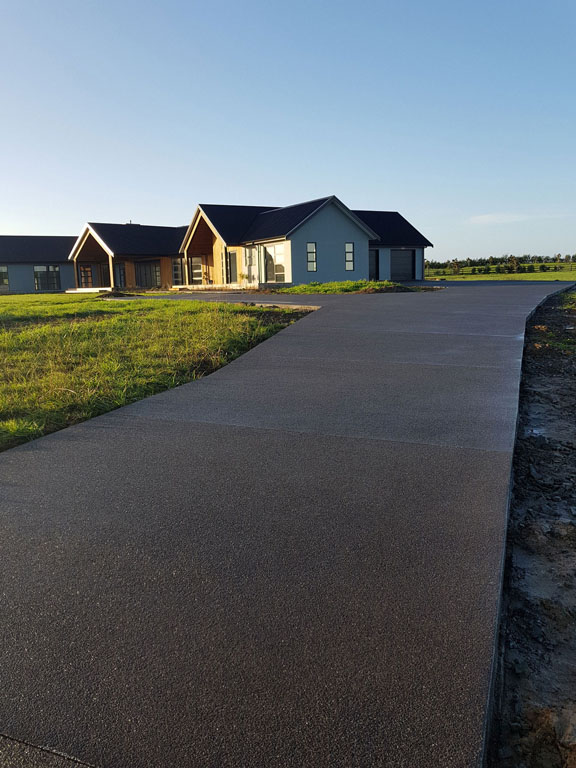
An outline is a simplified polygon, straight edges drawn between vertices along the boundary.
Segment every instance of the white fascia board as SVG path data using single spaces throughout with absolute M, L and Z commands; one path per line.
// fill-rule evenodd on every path
M 74 260 L 82 246 L 86 240 L 90 232 L 88 225 L 86 225 L 76 240 L 72 249 L 68 257 L 68 260 Z
M 227 246 L 227 244 L 222 236 L 214 226 L 199 204 L 195 213 L 191 223 L 186 233 L 180 249 L 183 254 L 190 243 L 190 242 L 199 223 L 201 217 L 203 217 L 214 235 L 223 241 L 225 246 Z
M 75 260 L 81 248 L 86 241 L 89 235 L 92 235 L 98 243 L 109 256 L 114 257 L 114 253 L 107 245 L 91 226 L 88 222 L 85 228 L 75 243 L 73 248 L 68 258 L 70 260 Z

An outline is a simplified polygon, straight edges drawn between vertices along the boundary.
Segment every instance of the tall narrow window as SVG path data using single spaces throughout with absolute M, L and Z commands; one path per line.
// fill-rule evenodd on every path
M 355 267 L 354 262 L 354 242 L 349 242 L 345 244 L 345 267 L 346 271 L 353 271 Z
M 116 288 L 126 288 L 126 271 L 124 262 L 118 262 L 114 264 L 114 283 Z
M 281 283 L 285 281 L 284 251 L 284 244 L 276 244 L 274 251 L 275 275 L 275 282 Z
M 183 257 L 173 257 L 172 262 L 172 282 L 173 286 L 182 286 L 184 283 L 184 278 Z
M 308 242 L 307 245 L 307 271 L 312 272 L 317 272 L 317 261 L 316 242 Z
M 0 290 L 4 289 L 5 290 L 9 289 L 8 267 L 4 265 L 0 265 Z
M 228 251 L 228 283 L 235 283 L 238 281 L 237 258 L 237 251 Z

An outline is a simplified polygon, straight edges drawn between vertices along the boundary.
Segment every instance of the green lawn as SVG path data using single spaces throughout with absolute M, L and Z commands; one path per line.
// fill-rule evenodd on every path
M 323 283 L 315 282 L 277 289 L 273 292 L 279 293 L 294 294 L 331 294 L 354 293 L 373 293 L 384 292 L 407 291 L 419 290 L 416 288 L 410 288 L 401 284 L 388 281 L 371 281 L 363 280 L 353 281 L 332 282 L 327 282 Z
M 0 296 L 0 450 L 103 413 L 212 372 L 303 315 L 288 309 L 277 309 L 188 301 L 153 300 L 109 301 L 94 296 L 54 295 Z
M 558 271 L 553 270 L 554 264 L 546 264 L 547 271 L 539 271 L 540 264 L 535 264 L 533 272 L 495 273 L 495 266 L 491 266 L 491 274 L 480 273 L 481 268 L 477 268 L 477 274 L 472 274 L 472 267 L 461 267 L 458 275 L 452 273 L 448 266 L 444 269 L 425 269 L 425 279 L 464 280 L 524 280 L 565 281 L 576 282 L 576 264 L 558 264 Z

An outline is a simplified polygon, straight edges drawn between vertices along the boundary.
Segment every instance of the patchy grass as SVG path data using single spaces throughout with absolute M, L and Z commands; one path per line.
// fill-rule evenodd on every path
M 108 301 L 92 296 L 62 295 L 0 296 L 0 450 L 79 422 L 212 372 L 302 316 L 301 311 L 188 301 L 152 300 Z
M 559 306 L 560 312 L 556 313 L 547 324 L 536 324 L 531 327 L 531 336 L 533 350 L 544 352 L 553 350 L 566 355 L 572 356 L 576 355 L 576 291 L 570 291 L 563 294 L 559 297 Z
M 418 288 L 407 287 L 398 283 L 387 281 L 371 281 L 363 280 L 353 281 L 332 282 L 324 282 L 326 283 L 315 282 L 277 289 L 273 292 L 292 294 L 327 294 L 360 293 L 401 292 L 410 292 L 418 290 Z

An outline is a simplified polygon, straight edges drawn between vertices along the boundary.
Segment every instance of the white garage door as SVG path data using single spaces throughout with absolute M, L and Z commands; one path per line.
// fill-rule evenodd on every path
M 415 254 L 414 250 L 391 250 L 391 281 L 409 281 L 415 279 Z

